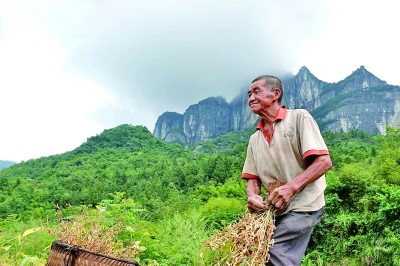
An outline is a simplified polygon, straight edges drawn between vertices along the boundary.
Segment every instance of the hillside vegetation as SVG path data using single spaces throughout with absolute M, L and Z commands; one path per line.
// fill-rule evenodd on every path
M 232 132 L 211 141 L 200 143 L 186 148 L 178 144 L 167 144 L 153 136 L 146 128 L 140 126 L 122 125 L 90 138 L 75 150 L 59 155 L 46 157 L 17 164 L 0 171 L 0 261 L 7 265 L 42 265 L 46 262 L 52 240 L 63 238 L 78 244 L 105 237 L 106 232 L 114 232 L 108 239 L 116 256 L 134 259 L 142 265 L 210 265 L 213 254 L 204 248 L 204 244 L 210 237 L 243 215 L 246 209 L 245 181 L 240 178 L 250 131 Z M 400 265 L 400 131 L 389 128 L 387 136 L 372 136 L 359 131 L 348 133 L 326 133 L 325 138 L 335 166 L 327 175 L 328 187 L 326 191 L 326 213 L 314 233 L 302 265 Z M 135 253 L 124 252 L 133 247 Z M 93 231 L 104 233 L 93 236 Z

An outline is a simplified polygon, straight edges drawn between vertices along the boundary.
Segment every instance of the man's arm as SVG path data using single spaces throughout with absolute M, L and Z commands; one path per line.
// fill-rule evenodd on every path
M 292 180 L 286 184 L 273 190 L 270 194 L 267 200 L 268 204 L 274 206 L 279 210 L 283 210 L 294 196 L 299 192 L 305 187 L 316 180 L 328 171 L 332 167 L 332 163 L 331 159 L 329 155 L 317 155 L 307 169 L 299 175 Z
M 251 212 L 260 211 L 264 210 L 267 206 L 267 203 L 262 200 L 264 199 L 260 196 L 261 190 L 261 183 L 260 179 L 256 178 L 258 179 L 248 179 L 247 182 L 246 187 L 247 197 L 248 195 L 247 205 L 249 209 Z

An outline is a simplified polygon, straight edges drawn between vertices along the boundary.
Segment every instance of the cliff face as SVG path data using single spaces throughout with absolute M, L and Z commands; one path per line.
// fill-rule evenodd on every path
M 386 126 L 390 126 L 396 128 L 399 126 L 400 118 L 400 87 L 388 85 L 353 90 L 340 97 L 334 98 L 331 102 L 324 105 L 314 111 L 313 114 L 320 126 L 321 130 L 326 131 L 341 132 L 339 131 L 347 132 L 353 129 L 359 129 L 377 135 L 382 135 L 386 134 Z
M 188 139 L 188 143 L 195 143 L 204 140 L 213 138 L 226 133 L 230 131 L 229 124 L 230 124 L 231 114 L 230 106 L 223 97 L 211 97 L 199 102 L 198 104 L 192 105 L 185 111 L 183 121 L 183 131 Z
M 175 112 L 165 112 L 158 118 L 153 134 L 155 136 L 158 138 L 163 139 L 167 142 L 173 142 L 188 143 L 187 138 L 182 129 L 183 127 L 183 115 Z
M 283 78 L 284 94 L 282 104 L 291 109 L 298 108 L 307 109 L 314 116 L 322 131 L 347 132 L 354 129 L 359 129 L 374 134 L 385 134 L 387 125 L 397 128 L 400 122 L 400 87 L 389 85 L 366 70 L 363 65 L 349 76 L 336 83 L 327 83 L 316 78 L 306 67 L 302 67 L 295 76 Z M 165 112 L 157 121 L 154 132 L 155 136 L 168 142 L 194 143 L 213 138 L 230 131 L 247 129 L 254 127 L 259 118 L 250 111 L 247 102 L 247 90 L 245 88 L 231 103 L 227 103 L 222 97 L 211 97 L 189 107 L 183 115 L 176 113 Z
M 156 123 L 153 135 L 168 142 L 195 143 L 204 140 L 210 139 L 226 133 L 230 131 L 231 115 L 231 108 L 224 98 L 220 97 L 211 97 L 201 101 L 197 104 L 192 105 L 187 109 L 183 115 L 171 112 L 166 112 L 159 117 Z
M 302 67 L 296 76 L 292 78 L 288 78 L 282 80 L 284 88 L 284 97 L 282 103 L 288 107 L 289 109 L 300 108 L 306 109 L 310 111 L 318 108 L 321 104 L 319 96 L 321 95 L 323 87 L 324 87 L 328 84 L 320 80 L 315 77 L 306 67 Z

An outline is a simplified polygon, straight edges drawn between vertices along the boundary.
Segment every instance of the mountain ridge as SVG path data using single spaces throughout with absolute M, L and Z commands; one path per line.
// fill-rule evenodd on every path
M 4 160 L 0 160 L 0 171 L 3 169 L 7 168 L 15 164 L 16 164 L 16 162 Z
M 282 78 L 284 93 L 282 104 L 291 109 L 305 109 L 313 114 L 322 131 L 347 132 L 357 129 L 376 135 L 384 135 L 386 131 L 386 126 L 397 127 L 400 121 L 400 87 L 388 84 L 374 75 L 362 65 L 342 80 L 332 83 L 318 79 L 306 66 L 301 67 L 296 75 Z M 152 135 L 167 142 L 179 142 L 183 144 L 191 144 L 214 138 L 222 134 L 233 131 L 239 131 L 251 128 L 258 121 L 259 117 L 251 113 L 247 105 L 247 90 L 242 90 L 229 104 L 222 96 L 210 97 L 189 106 L 183 114 L 165 112 L 158 118 Z M 224 104 L 210 104 L 214 102 L 224 102 Z

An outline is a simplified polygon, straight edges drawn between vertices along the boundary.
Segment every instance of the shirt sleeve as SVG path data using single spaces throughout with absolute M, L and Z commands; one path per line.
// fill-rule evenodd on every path
M 307 112 L 306 112 L 300 124 L 301 131 L 300 138 L 301 148 L 303 159 L 311 155 L 324 155 L 329 154 L 328 149 L 321 134 L 320 130 L 317 123 L 311 115 Z
M 258 179 L 258 174 L 256 168 L 254 157 L 252 149 L 250 142 L 249 143 L 247 149 L 247 154 L 245 162 L 243 167 L 242 176 L 243 179 Z

